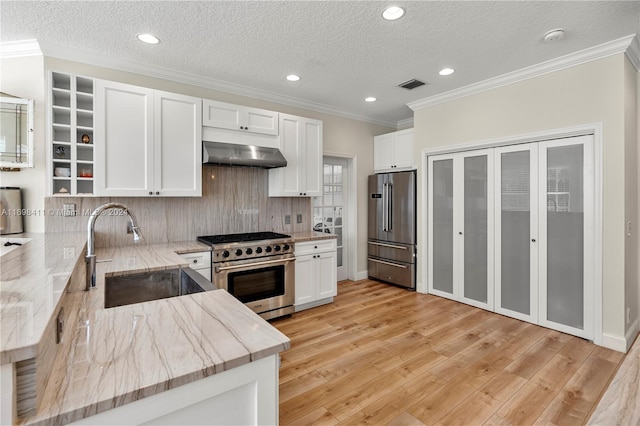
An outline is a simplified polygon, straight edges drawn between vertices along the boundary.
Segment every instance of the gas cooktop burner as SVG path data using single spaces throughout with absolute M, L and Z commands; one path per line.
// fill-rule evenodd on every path
M 207 236 L 202 236 L 197 238 L 199 241 L 211 244 L 231 243 L 238 242 L 243 242 L 278 239 L 289 238 L 291 236 L 272 232 L 253 232 L 251 233 L 246 233 L 230 234 Z

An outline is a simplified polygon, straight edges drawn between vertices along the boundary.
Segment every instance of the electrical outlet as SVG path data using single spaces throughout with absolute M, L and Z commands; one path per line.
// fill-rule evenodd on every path
M 63 258 L 66 259 L 71 259 L 75 257 L 76 250 L 75 247 L 71 246 L 69 247 L 64 247 L 63 250 Z
M 284 218 L 284 223 L 287 224 L 291 224 L 291 215 L 285 215 Z
M 72 203 L 68 204 L 63 204 L 63 216 L 67 217 L 70 216 L 76 216 L 76 204 Z
M 627 236 L 630 237 L 631 237 L 632 233 L 632 228 L 631 221 L 627 221 Z
M 302 224 L 302 214 L 297 214 L 296 217 L 296 223 L 300 224 L 301 222 Z

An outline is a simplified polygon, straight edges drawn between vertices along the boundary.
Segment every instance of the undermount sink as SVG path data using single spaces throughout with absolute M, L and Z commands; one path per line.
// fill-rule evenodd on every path
M 177 268 L 157 271 L 105 277 L 105 296 L 104 307 L 108 308 L 191 294 L 207 291 L 216 289 L 213 284 L 191 268 Z

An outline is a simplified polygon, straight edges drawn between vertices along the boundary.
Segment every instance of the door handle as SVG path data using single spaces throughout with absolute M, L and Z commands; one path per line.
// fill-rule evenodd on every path
M 368 242 L 368 244 L 376 245 L 384 247 L 397 249 L 406 250 L 404 251 L 408 250 L 408 248 L 404 246 L 395 245 L 382 243 L 374 242 Z
M 400 268 L 405 269 L 409 268 L 405 265 L 398 264 L 390 262 L 379 260 L 371 258 L 368 258 L 368 260 L 373 262 L 382 264 L 386 265 Z
M 384 182 L 383 186 L 382 201 L 382 215 L 383 215 L 382 219 L 383 231 L 388 231 L 387 226 L 388 217 L 387 219 L 388 209 L 388 184 Z
M 393 185 L 389 183 L 388 188 L 388 195 L 387 193 L 388 199 L 387 204 L 388 208 L 387 221 L 387 231 L 392 231 L 393 203 Z
M 295 261 L 295 256 L 290 258 L 273 260 L 266 261 L 247 264 L 228 266 L 221 267 L 217 266 L 215 269 L 216 272 L 219 272 L 229 270 L 239 269 L 243 268 L 267 265 L 275 264 L 280 263 L 286 263 L 291 261 Z

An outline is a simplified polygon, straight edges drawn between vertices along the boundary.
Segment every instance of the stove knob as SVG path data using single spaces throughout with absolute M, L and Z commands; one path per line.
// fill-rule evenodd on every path
M 226 258 L 230 256 L 230 254 L 228 250 L 224 250 L 222 254 L 222 256 Z
M 287 244 L 284 244 L 282 248 L 285 252 L 286 251 L 290 249 L 290 246 Z
M 258 254 L 262 253 L 263 249 L 261 247 L 257 247 L 256 249 L 256 253 Z
M 254 251 L 250 248 L 247 248 L 245 252 L 247 255 L 251 255 L 253 252 Z
M 267 246 L 265 249 L 266 252 L 269 253 L 273 250 L 272 249 L 271 246 Z
M 281 249 L 280 245 L 275 245 L 274 248 L 276 252 L 280 251 Z
M 243 253 L 241 249 L 237 249 L 235 252 L 235 255 L 238 256 L 242 255 L 242 253 Z

